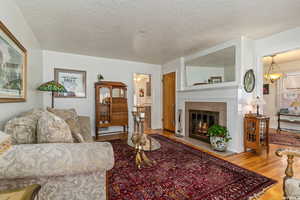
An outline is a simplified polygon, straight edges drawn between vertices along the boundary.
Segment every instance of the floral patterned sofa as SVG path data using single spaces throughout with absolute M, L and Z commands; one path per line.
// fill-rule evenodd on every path
M 90 122 L 88 117 L 78 117 L 78 122 L 80 125 L 80 130 L 85 141 L 81 143 L 55 143 L 29 144 L 28 142 L 35 138 L 26 133 L 34 131 L 36 135 L 38 121 L 41 120 L 41 113 L 48 112 L 41 110 L 35 110 L 28 113 L 23 114 L 7 122 L 5 129 L 12 138 L 13 146 L 4 155 L 0 156 L 0 190 L 14 189 L 26 186 L 30 184 L 40 184 L 42 187 L 38 195 L 39 200 L 106 200 L 106 172 L 114 166 L 114 159 L 113 150 L 110 143 L 102 142 L 93 142 L 90 130 Z

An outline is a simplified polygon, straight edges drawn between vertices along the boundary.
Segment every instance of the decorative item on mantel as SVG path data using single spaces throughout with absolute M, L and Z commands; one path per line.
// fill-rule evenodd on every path
M 54 81 L 51 81 L 44 83 L 37 88 L 37 90 L 42 91 L 51 92 L 52 99 L 51 108 L 54 108 L 54 96 L 56 92 L 67 92 L 67 91 L 64 86 L 57 82 L 53 80 Z
M 216 124 L 216 125 L 211 126 L 207 131 L 207 133 L 210 137 L 210 141 L 211 145 L 214 150 L 223 152 L 226 151 L 228 144 L 228 142 L 232 139 L 230 136 L 226 127 L 222 126 Z

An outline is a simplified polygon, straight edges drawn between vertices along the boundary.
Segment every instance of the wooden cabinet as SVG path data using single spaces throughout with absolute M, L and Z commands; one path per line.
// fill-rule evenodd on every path
M 268 154 L 269 152 L 269 118 L 265 116 L 259 116 L 252 114 L 246 114 L 244 120 L 244 149 L 246 152 L 247 148 L 249 148 L 256 151 L 257 153 L 261 153 L 262 150 L 265 146 Z
M 119 82 L 101 81 L 95 83 L 95 112 L 96 126 L 95 124 L 96 132 L 96 139 L 98 140 L 99 136 L 109 139 L 110 138 L 116 139 L 117 137 L 109 137 L 109 134 L 100 134 L 102 128 L 107 128 L 111 126 L 123 126 L 123 131 L 119 137 L 123 137 L 125 132 L 127 136 L 128 126 L 128 115 L 127 92 L 127 86 L 123 83 Z M 110 133 L 112 134 L 116 136 L 116 133 Z

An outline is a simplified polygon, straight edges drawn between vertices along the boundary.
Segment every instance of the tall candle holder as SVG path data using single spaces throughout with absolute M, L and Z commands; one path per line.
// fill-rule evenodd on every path
M 146 155 L 144 149 L 144 148 L 147 143 L 147 141 L 150 142 L 150 149 L 152 145 L 151 142 L 151 141 L 144 132 L 145 113 L 136 111 L 135 110 L 132 112 L 134 123 L 134 131 L 132 135 L 131 140 L 134 145 L 134 146 L 136 153 L 135 161 L 138 168 L 141 169 L 141 166 L 144 164 L 148 166 L 153 166 L 151 165 L 155 164 L 155 161 L 150 160 Z

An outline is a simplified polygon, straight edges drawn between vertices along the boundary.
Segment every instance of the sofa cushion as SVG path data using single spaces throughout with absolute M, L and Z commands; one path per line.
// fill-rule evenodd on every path
M 44 111 L 45 113 L 45 110 L 40 108 L 36 108 L 32 109 L 26 112 L 21 113 L 18 117 L 29 117 L 31 118 L 37 122 L 38 120 L 41 116 Z
M 78 116 L 76 110 L 72 108 L 73 109 L 59 109 L 47 107 L 47 111 L 48 111 L 65 120 L 70 119 L 74 119 L 78 118 Z
M 85 142 L 94 142 L 94 140 L 91 134 L 91 129 L 90 118 L 86 116 L 79 116 L 78 119 L 80 126 L 81 130 L 81 134 L 84 139 Z
M 8 121 L 5 126 L 4 131 L 7 134 L 11 136 L 12 144 L 30 144 L 35 143 L 37 142 L 36 137 L 36 128 L 37 122 L 34 118 L 25 116 L 24 117 L 14 118 Z
M 72 134 L 74 141 L 79 143 L 84 142 L 84 140 L 81 134 L 81 129 L 78 121 L 78 117 L 77 113 L 75 109 L 59 109 L 49 108 L 48 106 L 47 110 L 57 116 L 64 120 L 68 124 Z
M 7 152 L 9 148 L 10 149 L 11 147 L 11 139 L 9 135 L 5 134 L 5 133 L 0 131 L 0 156 Z
M 70 129 L 68 125 L 64 120 L 53 114 L 49 112 L 44 112 L 41 117 L 38 121 L 37 132 L 37 139 L 38 143 L 72 143 L 73 141 L 72 135 Z

